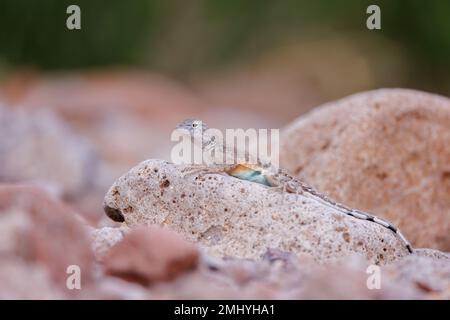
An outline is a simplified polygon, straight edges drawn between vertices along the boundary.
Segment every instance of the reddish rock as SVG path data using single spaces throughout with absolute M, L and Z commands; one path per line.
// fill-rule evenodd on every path
M 48 273 L 56 288 L 65 293 L 70 293 L 66 286 L 67 274 L 66 272 L 69 265 L 79 265 L 81 272 L 81 287 L 92 281 L 93 273 L 93 255 L 90 248 L 89 238 L 86 229 L 77 218 L 77 214 L 69 207 L 50 196 L 42 190 L 33 186 L 17 185 L 0 185 L 0 232 L 1 236 L 0 255 L 4 260 L 19 260 L 31 266 L 36 265 Z
M 432 248 L 446 251 L 450 249 L 450 99 L 428 93 L 403 89 L 381 89 L 357 94 L 320 106 L 307 115 L 299 118 L 284 129 L 280 151 L 282 165 L 292 173 L 299 176 L 320 191 L 340 202 L 355 208 L 371 212 L 385 218 L 398 226 L 414 246 Z
M 121 241 L 111 249 L 104 259 L 105 272 L 110 275 L 116 276 L 130 281 L 148 285 L 154 282 L 172 280 L 182 273 L 193 269 L 197 266 L 199 256 L 197 248 L 192 244 L 186 241 L 173 231 L 155 226 L 148 227 L 139 227 L 133 230 Z

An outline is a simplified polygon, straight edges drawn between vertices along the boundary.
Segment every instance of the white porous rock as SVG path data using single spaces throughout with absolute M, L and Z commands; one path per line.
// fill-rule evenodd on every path
M 407 249 L 399 238 L 391 231 L 373 222 L 353 218 L 301 195 L 283 193 L 277 189 L 232 177 L 225 174 L 194 174 L 182 176 L 183 165 L 177 165 L 161 160 L 152 159 L 143 162 L 133 168 L 114 183 L 106 195 L 104 201 L 105 213 L 116 221 L 122 221 L 129 226 L 156 224 L 166 226 L 176 231 L 189 240 L 200 244 L 211 255 L 220 257 L 229 256 L 244 258 L 259 259 L 270 247 L 297 254 L 310 254 L 317 262 L 324 263 L 345 256 L 360 255 L 370 262 L 383 264 L 408 254 Z
M 91 230 L 92 241 L 91 245 L 95 256 L 98 261 L 102 261 L 105 255 L 108 253 L 109 249 L 122 240 L 127 231 L 126 226 L 120 228 L 114 227 L 105 227 Z

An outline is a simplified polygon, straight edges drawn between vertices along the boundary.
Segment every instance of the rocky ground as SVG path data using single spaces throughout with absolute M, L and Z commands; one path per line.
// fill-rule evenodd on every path
M 450 99 L 421 92 L 396 89 L 365 92 L 323 105 L 293 121 L 283 129 L 281 152 L 283 167 L 340 202 L 374 213 L 398 225 L 416 249 L 412 255 L 407 251 L 401 239 L 388 229 L 371 222 L 352 218 L 301 195 L 285 195 L 264 186 L 223 175 L 181 176 L 182 167 L 157 159 L 146 160 L 145 144 L 150 145 L 156 155 L 170 147 L 161 133 L 179 120 L 177 116 L 161 121 L 164 114 L 157 105 L 162 102 L 177 109 L 181 118 L 194 114 L 205 115 L 204 106 L 184 91 L 157 80 L 148 80 L 141 90 L 135 84 L 121 100 L 97 96 L 101 111 L 90 107 L 95 99 L 77 102 L 85 108 L 64 107 L 64 99 L 47 87 L 6 94 L 8 103 L 0 108 L 0 298 L 57 299 L 450 299 L 450 130 Z M 81 289 L 70 289 L 72 271 L 68 266 L 77 266 L 81 272 Z M 115 102 L 143 101 L 113 112 Z M 54 107 L 43 109 L 37 106 L 42 101 Z M 103 86 L 114 86 L 114 82 L 104 82 Z M 142 106 L 153 100 L 154 107 Z M 377 285 L 373 275 L 380 275 Z

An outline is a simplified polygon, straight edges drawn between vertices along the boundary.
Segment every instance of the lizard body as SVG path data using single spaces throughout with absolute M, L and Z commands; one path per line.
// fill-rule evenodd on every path
M 404 244 L 409 253 L 414 253 L 411 245 L 398 228 L 389 222 L 366 212 L 350 208 L 344 205 L 334 201 L 325 195 L 317 191 L 299 179 L 293 177 L 281 169 L 275 168 L 269 164 L 263 164 L 258 158 L 254 164 L 245 161 L 250 157 L 245 153 L 241 153 L 241 158 L 235 156 L 239 154 L 235 146 L 232 151 L 225 145 L 221 145 L 219 141 L 205 132 L 207 128 L 206 125 L 199 120 L 193 120 L 189 119 L 180 123 L 176 128 L 179 129 L 185 129 L 191 136 L 193 131 L 201 125 L 202 135 L 201 145 L 203 150 L 208 151 L 214 150 L 222 153 L 224 160 L 232 158 L 235 162 L 231 164 L 221 163 L 206 164 L 208 166 L 194 166 L 188 171 L 193 172 L 198 171 L 204 173 L 225 173 L 231 176 L 270 187 L 280 189 L 284 192 L 303 195 L 344 214 L 355 218 L 373 222 L 390 230 L 396 234 Z

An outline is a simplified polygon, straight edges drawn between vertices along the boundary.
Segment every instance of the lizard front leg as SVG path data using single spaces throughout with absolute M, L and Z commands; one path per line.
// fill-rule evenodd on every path
M 282 193 L 282 204 L 284 204 L 285 198 L 287 195 L 289 193 L 297 195 L 302 194 L 304 190 L 303 191 L 302 185 L 298 183 L 298 182 L 288 175 L 281 172 L 275 173 L 266 175 L 266 180 L 268 181 L 270 188 L 271 186 L 274 190 Z

